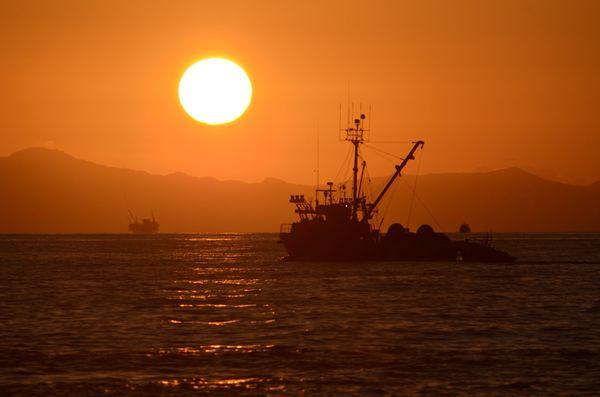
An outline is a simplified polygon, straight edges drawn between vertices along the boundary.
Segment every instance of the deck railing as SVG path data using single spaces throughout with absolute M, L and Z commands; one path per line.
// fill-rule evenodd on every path
M 280 234 L 286 234 L 291 233 L 291 230 L 292 224 L 281 224 L 280 229 Z

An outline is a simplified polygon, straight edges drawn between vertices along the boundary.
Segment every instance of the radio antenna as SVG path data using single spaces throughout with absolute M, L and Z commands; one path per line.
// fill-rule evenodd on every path
M 319 134 L 318 125 L 317 123 L 316 133 L 317 137 L 316 138 L 316 147 L 317 151 L 316 166 L 316 187 L 318 191 L 320 184 L 320 161 Z

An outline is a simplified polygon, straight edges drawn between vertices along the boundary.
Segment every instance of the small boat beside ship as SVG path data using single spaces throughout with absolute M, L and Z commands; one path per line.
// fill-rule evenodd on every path
M 377 213 L 379 206 L 393 184 L 401 175 L 407 165 L 425 145 L 423 141 L 413 142 L 410 150 L 395 167 L 394 173 L 383 187 L 374 200 L 368 202 L 363 178 L 366 161 L 362 159 L 360 177 L 359 171 L 360 145 L 365 142 L 365 115 L 361 114 L 345 130 L 345 140 L 353 144 L 352 191 L 351 197 L 346 197 L 343 186 L 336 190 L 333 182 L 327 182 L 327 188 L 322 189 L 317 185 L 314 201 L 308 200 L 302 195 L 291 195 L 289 202 L 295 205 L 295 212 L 299 218 L 295 223 L 281 225 L 280 238 L 288 254 L 286 260 L 295 261 L 448 261 L 481 262 L 514 262 L 516 258 L 491 246 L 489 238 L 484 241 L 464 240 L 451 240 L 446 234 L 437 232 L 429 225 L 421 225 L 415 233 L 398 223 L 391 224 L 386 233 L 381 233 L 373 219 Z
M 471 229 L 470 225 L 465 222 L 460 225 L 458 232 L 461 233 L 465 234 L 466 233 L 471 233 Z

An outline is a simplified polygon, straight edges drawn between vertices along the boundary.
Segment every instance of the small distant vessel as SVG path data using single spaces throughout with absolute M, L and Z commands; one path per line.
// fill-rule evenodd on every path
M 469 225 L 465 222 L 466 223 L 462 223 L 459 228 L 459 233 L 471 233 L 471 229 Z
M 437 232 L 429 225 L 421 225 L 414 234 L 398 223 L 391 224 L 386 234 L 382 234 L 373 219 L 378 211 L 378 206 L 396 179 L 400 177 L 408 162 L 415 159 L 415 153 L 425 145 L 423 141 L 412 142 L 413 146 L 396 168 L 393 174 L 373 201 L 369 202 L 363 184 L 366 162 L 359 152 L 359 147 L 366 141 L 365 114 L 362 114 L 346 127 L 340 131 L 345 132 L 345 140 L 353 144 L 352 193 L 351 197 L 346 197 L 345 184 L 340 185 L 339 196 L 333 182 L 327 182 L 327 188 L 322 189 L 317 185 L 314 202 L 306 200 L 304 195 L 292 195 L 289 201 L 296 206 L 295 212 L 300 216 L 297 222 L 281 225 L 280 238 L 288 254 L 286 260 L 297 261 L 449 261 L 480 262 L 514 262 L 516 258 L 491 246 L 489 238 L 484 241 L 463 240 L 454 242 L 446 234 Z M 361 161 L 361 170 L 359 178 L 359 157 Z
M 143 218 L 139 222 L 137 216 L 135 216 L 129 211 L 130 222 L 129 225 L 129 231 L 135 234 L 154 234 L 158 233 L 159 229 L 159 224 L 155 219 L 153 212 L 152 214 L 152 218 Z

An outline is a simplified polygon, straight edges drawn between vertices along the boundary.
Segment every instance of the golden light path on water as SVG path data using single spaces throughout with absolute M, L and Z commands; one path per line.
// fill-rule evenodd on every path
M 189 243 L 207 243 L 224 247 L 203 252 L 196 258 L 197 262 L 206 264 L 183 269 L 178 272 L 182 277 L 173 280 L 173 288 L 166 290 L 166 299 L 175 303 L 174 317 L 167 320 L 169 324 L 176 327 L 207 327 L 214 328 L 214 332 L 219 332 L 218 328 L 237 325 L 244 323 L 249 326 L 275 323 L 276 314 L 269 303 L 248 303 L 248 300 L 253 300 L 263 291 L 259 286 L 267 280 L 254 277 L 259 268 L 234 266 L 244 257 L 244 252 L 230 252 L 231 242 L 239 240 L 240 236 L 224 237 L 205 236 L 188 238 Z M 157 351 L 158 355 L 173 355 L 195 357 L 228 355 L 235 354 L 258 354 L 267 352 L 276 346 L 271 343 L 236 343 L 234 344 L 201 344 L 162 348 Z M 185 385 L 196 389 L 254 389 L 273 380 L 257 377 L 243 378 L 210 379 L 202 378 L 165 379 L 160 382 L 163 386 L 175 388 Z M 267 386 L 267 390 L 274 392 L 286 390 L 283 385 Z M 189 259 L 190 252 L 181 254 Z M 213 266 L 216 259 L 219 266 Z

